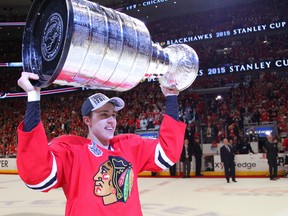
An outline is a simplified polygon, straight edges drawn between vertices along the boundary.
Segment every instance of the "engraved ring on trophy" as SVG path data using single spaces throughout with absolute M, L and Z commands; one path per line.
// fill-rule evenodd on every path
M 44 88 L 52 84 L 65 85 L 79 87 L 88 87 L 94 89 L 99 89 L 121 91 L 126 91 L 131 89 L 141 82 L 149 77 L 156 77 L 163 86 L 170 88 L 176 88 L 181 91 L 189 87 L 194 81 L 198 74 L 199 62 L 198 57 L 194 49 L 187 45 L 183 44 L 171 45 L 164 48 L 152 42 L 150 34 L 144 23 L 139 20 L 109 8 L 104 7 L 96 3 L 84 0 L 34 0 L 28 15 L 24 32 L 22 44 L 22 58 L 24 71 L 29 71 L 38 74 L 40 78 L 32 85 Z

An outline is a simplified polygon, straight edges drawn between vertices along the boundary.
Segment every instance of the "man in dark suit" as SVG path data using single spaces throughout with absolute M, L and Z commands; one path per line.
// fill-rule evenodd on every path
M 200 141 L 199 137 L 195 137 L 195 139 L 193 145 L 192 151 L 195 157 L 196 174 L 196 176 L 203 176 L 203 174 L 201 174 L 202 158 L 202 149 L 200 145 Z
M 184 143 L 182 153 L 180 159 L 181 164 L 182 162 L 183 172 L 183 178 L 189 178 L 190 176 L 191 169 L 192 153 L 192 149 L 190 145 L 189 146 L 189 141 L 186 137 L 184 140 Z
M 270 177 L 270 180 L 277 180 L 277 173 L 278 169 L 277 164 L 278 151 L 277 144 L 278 143 L 274 142 L 273 137 L 272 135 L 268 135 L 267 138 L 267 140 L 264 146 L 264 148 L 266 152 L 266 157 L 268 161 Z
M 220 148 L 220 153 L 221 163 L 222 169 L 224 165 L 225 176 L 228 184 L 229 182 L 230 184 L 230 176 L 232 177 L 232 181 L 235 182 L 237 182 L 235 178 L 235 167 L 234 154 L 234 150 L 232 146 L 230 144 L 227 138 L 224 138 L 223 141 L 224 145 Z
M 187 127 L 185 133 L 185 138 L 188 139 L 188 143 L 190 148 L 192 148 L 193 143 L 194 139 L 194 134 L 195 130 L 193 125 L 191 124 L 187 124 Z

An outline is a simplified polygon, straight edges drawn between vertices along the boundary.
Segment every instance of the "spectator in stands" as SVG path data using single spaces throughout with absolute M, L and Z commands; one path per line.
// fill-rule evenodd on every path
M 4 145 L 3 143 L 0 143 L 0 158 L 3 158 L 5 154 L 5 150 Z
M 284 151 L 287 152 L 288 152 L 288 137 L 287 137 L 283 140 L 282 145 L 284 147 Z
M 268 161 L 269 168 L 270 180 L 277 180 L 278 172 L 278 163 L 277 165 L 278 151 L 277 144 L 274 139 L 272 135 L 267 135 L 267 140 L 264 146 L 264 148 L 266 152 L 266 157 Z
M 235 176 L 235 161 L 234 157 L 235 155 L 233 146 L 230 143 L 233 142 L 233 139 L 230 139 L 230 142 L 229 142 L 227 138 L 224 138 L 223 140 L 223 144 L 224 144 L 220 149 L 221 166 L 223 170 L 223 166 L 224 167 L 225 177 L 227 181 L 227 183 L 230 183 L 230 176 L 232 177 L 232 181 L 235 182 L 237 182 Z
M 147 121 L 148 121 L 147 129 L 154 129 L 154 118 L 153 114 L 149 114 L 148 117 Z
M 215 130 L 213 126 L 212 127 L 211 122 L 208 122 L 207 125 L 206 129 L 205 127 L 204 135 L 206 135 L 205 143 L 212 143 L 212 142 L 215 138 L 215 133 L 214 129 Z
M 254 152 L 249 141 L 247 137 L 244 137 L 243 142 L 240 142 L 239 148 L 238 149 L 238 153 L 241 154 L 250 154 L 248 153 L 254 154 Z
M 211 145 L 211 149 L 214 153 L 218 155 L 218 144 L 216 140 L 214 140 Z
M 18 127 L 18 148 L 17 165 L 19 174 L 29 188 L 46 192 L 54 188 L 62 187 L 67 198 L 66 209 L 66 215 L 117 215 L 120 211 L 122 215 L 142 215 L 137 185 L 137 178 L 139 173 L 145 170 L 150 171 L 159 171 L 167 168 L 177 162 L 181 153 L 186 125 L 178 120 L 178 107 L 177 100 L 178 90 L 161 87 L 162 92 L 165 97 L 166 103 L 165 115 L 161 127 L 158 139 L 146 139 L 134 134 L 114 136 L 116 124 L 116 113 L 124 107 L 124 101 L 118 97 L 109 98 L 103 94 L 97 93 L 87 98 L 82 105 L 81 112 L 83 121 L 87 129 L 87 138 L 78 136 L 61 136 L 48 143 L 45 130 L 40 118 L 40 89 L 31 85 L 30 79 L 40 79 L 35 73 L 22 72 L 22 75 L 17 84 L 27 92 L 28 98 L 24 120 Z
M 141 117 L 140 124 L 140 129 L 143 130 L 147 130 L 148 126 L 148 122 L 145 116 L 144 115 Z
M 183 178 L 190 178 L 191 169 L 192 153 L 192 148 L 189 144 L 189 142 L 187 138 L 185 138 L 183 144 L 183 149 L 181 154 L 180 161 L 182 164 Z
M 230 140 L 229 138 L 229 142 L 231 146 L 232 144 L 235 154 L 238 154 L 239 153 L 240 145 L 241 147 L 241 142 L 242 142 L 238 136 L 233 136 L 233 139 L 232 136 Z
M 252 121 L 251 116 L 249 112 L 245 112 L 243 117 L 243 121 L 244 125 L 248 125 L 248 124 L 252 123 Z

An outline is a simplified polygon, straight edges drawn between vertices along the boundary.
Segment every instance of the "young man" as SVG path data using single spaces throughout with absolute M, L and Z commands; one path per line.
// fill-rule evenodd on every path
M 29 188 L 39 191 L 48 191 L 54 188 L 62 187 L 67 199 L 65 216 L 110 215 L 129 215 L 137 216 L 142 215 L 138 190 L 137 179 L 138 174 L 144 170 L 156 172 L 168 168 L 178 161 L 182 150 L 186 125 L 178 120 L 178 112 L 177 97 L 179 91 L 161 87 L 162 92 L 166 97 L 166 112 L 160 128 L 158 139 L 145 139 L 135 134 L 124 134 L 113 137 L 116 126 L 116 113 L 124 107 L 124 101 L 117 97 L 109 98 L 103 94 L 98 93 L 91 96 L 84 101 L 81 111 L 83 119 L 88 129 L 88 138 L 70 135 L 59 136 L 48 143 L 44 128 L 40 116 L 40 89 L 32 86 L 30 80 L 38 80 L 38 75 L 22 71 L 22 75 L 17 84 L 27 92 L 28 100 L 24 120 L 18 127 L 18 150 L 17 163 L 19 175 Z

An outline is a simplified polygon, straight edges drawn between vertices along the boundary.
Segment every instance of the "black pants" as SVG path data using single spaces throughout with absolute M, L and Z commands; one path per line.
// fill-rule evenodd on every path
M 268 159 L 269 171 L 270 175 L 270 179 L 277 178 L 278 167 L 277 166 L 277 158 L 272 158 L 274 159 Z
M 195 156 L 195 160 L 196 172 L 196 176 L 199 176 L 201 173 L 202 160 L 202 156 Z
M 189 177 L 190 176 L 191 168 L 191 161 L 187 159 L 185 160 L 187 161 L 182 162 L 183 166 L 183 173 L 185 177 Z
M 176 164 L 172 165 L 174 166 L 169 167 L 170 175 L 171 176 L 176 176 Z
M 231 175 L 233 181 L 234 179 L 235 181 L 235 164 L 234 162 L 230 162 L 228 163 L 224 163 L 224 168 L 226 180 L 229 181 Z

